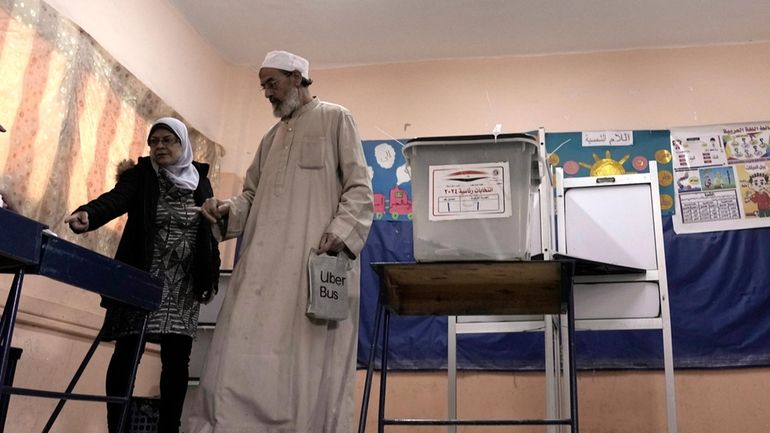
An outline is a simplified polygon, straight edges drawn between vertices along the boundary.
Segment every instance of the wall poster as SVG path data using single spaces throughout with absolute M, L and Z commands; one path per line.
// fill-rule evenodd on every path
M 413 219 L 411 180 L 406 167 L 406 160 L 402 151 L 403 145 L 408 139 L 398 140 L 393 139 L 389 140 L 363 140 L 362 144 L 372 184 L 374 203 L 374 220 L 397 221 L 409 221 Z
M 671 145 L 676 191 L 674 229 L 678 233 L 691 233 L 743 229 L 770 226 L 770 150 L 768 146 L 770 139 L 770 122 L 720 125 L 671 129 Z
M 609 130 L 605 131 L 592 131 L 557 133 L 546 133 L 546 145 L 549 165 L 563 168 L 566 177 L 609 176 L 620 174 L 649 173 L 649 161 L 655 161 L 657 165 L 660 194 L 661 213 L 665 216 L 673 214 L 674 210 L 673 200 L 674 194 L 672 166 L 672 156 L 670 152 L 670 130 Z

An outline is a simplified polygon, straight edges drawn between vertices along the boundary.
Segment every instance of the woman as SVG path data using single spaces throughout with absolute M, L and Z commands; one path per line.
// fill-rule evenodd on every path
M 160 344 L 161 358 L 159 433 L 175 433 L 179 431 L 181 414 L 188 384 L 189 360 L 201 302 L 207 302 L 216 293 L 220 263 L 218 247 L 206 219 L 200 217 L 199 208 L 205 199 L 214 196 L 207 176 L 209 165 L 193 161 L 192 150 L 186 126 L 177 119 L 167 117 L 157 120 L 151 127 L 148 140 L 150 157 L 140 157 L 137 164 L 118 174 L 117 185 L 110 191 L 76 210 L 65 221 L 76 234 L 94 230 L 124 213 L 128 213 L 128 219 L 114 259 L 152 273 L 164 281 L 160 308 L 148 315 L 147 340 Z M 106 386 L 107 395 L 125 395 L 133 359 L 145 313 L 105 298 L 102 305 L 107 308 L 103 330 L 103 339 L 115 342 L 115 349 L 107 371 Z M 120 404 L 107 404 L 109 432 L 117 432 L 121 416 Z

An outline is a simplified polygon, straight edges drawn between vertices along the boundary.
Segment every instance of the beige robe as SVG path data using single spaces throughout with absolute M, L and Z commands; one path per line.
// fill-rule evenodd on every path
M 359 305 L 360 265 L 357 259 L 349 275 L 350 317 L 341 322 L 312 321 L 305 315 L 308 287 L 307 259 L 311 248 L 317 248 L 323 232 L 335 233 L 357 258 L 367 237 L 373 214 L 371 186 L 356 125 L 350 113 L 344 107 L 315 100 L 301 107 L 288 121 L 281 121 L 266 134 L 247 173 L 242 194 L 233 198 L 224 238 L 243 235 L 239 258 L 219 316 L 196 400 L 191 404 L 190 433 L 349 433 L 354 431 L 354 392 Z

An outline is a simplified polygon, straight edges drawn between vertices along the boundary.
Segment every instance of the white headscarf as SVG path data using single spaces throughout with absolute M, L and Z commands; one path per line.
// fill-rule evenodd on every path
M 179 139 L 182 147 L 182 153 L 179 159 L 175 163 L 168 166 L 158 168 L 165 170 L 170 180 L 178 187 L 190 190 L 196 190 L 199 180 L 199 174 L 196 168 L 192 164 L 193 158 L 192 151 L 192 147 L 189 139 L 187 127 L 180 120 L 170 117 L 165 117 L 157 120 L 150 129 L 151 134 L 157 125 L 161 124 L 171 129 Z M 154 160 L 152 165 L 157 166 Z

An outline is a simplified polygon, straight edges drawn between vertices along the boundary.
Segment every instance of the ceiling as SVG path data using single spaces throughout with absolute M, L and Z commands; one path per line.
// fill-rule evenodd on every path
M 254 0 L 168 0 L 230 64 L 258 67 L 267 51 L 281 48 L 308 57 L 312 68 L 326 69 L 350 66 L 446 59 L 530 55 L 759 42 L 770 41 L 770 1 L 764 0 Z

